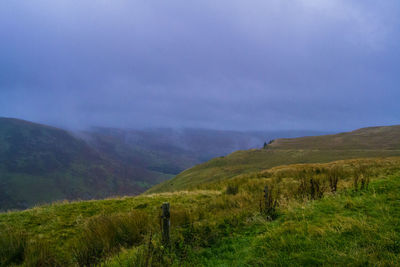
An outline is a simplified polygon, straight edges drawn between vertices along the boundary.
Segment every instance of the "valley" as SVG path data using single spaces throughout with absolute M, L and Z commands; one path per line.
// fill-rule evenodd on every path
M 0 118 L 0 211 L 23 209 L 55 201 L 70 200 L 100 199 L 108 197 L 124 195 L 138 195 L 153 186 L 173 177 L 184 170 L 215 157 L 226 155 L 236 150 L 261 147 L 264 141 L 281 136 L 291 137 L 318 133 L 310 131 L 246 132 L 197 129 L 154 129 L 140 130 L 93 127 L 84 131 L 80 130 L 70 131 L 18 119 Z
M 400 159 L 397 148 L 397 136 L 392 134 L 389 126 L 385 131 L 390 132 L 385 149 L 356 147 L 333 150 L 303 146 L 299 149 L 278 149 L 279 139 L 270 144 L 271 148 L 235 152 L 225 157 L 216 158 L 185 171 L 166 183 L 157 185 L 141 195 L 132 197 L 119 197 L 100 200 L 61 202 L 36 207 L 25 211 L 0 213 L 1 238 L 0 247 L 0 264 L 5 265 L 19 265 L 86 266 L 96 264 L 103 266 L 225 266 L 235 262 L 238 266 L 259 265 L 317 265 L 321 264 L 382 265 L 394 266 L 399 264 L 399 213 L 398 204 L 400 200 Z M 171 240 L 167 246 L 161 241 L 160 222 L 160 205 L 166 202 L 171 204 Z M 369 136 L 371 144 L 378 137 L 367 128 L 360 131 Z M 304 139 L 296 138 L 289 141 L 300 145 Z M 268 202 L 265 196 L 265 186 L 269 188 Z

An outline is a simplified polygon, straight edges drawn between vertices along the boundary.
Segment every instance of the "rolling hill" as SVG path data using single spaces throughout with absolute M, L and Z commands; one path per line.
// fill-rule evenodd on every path
M 281 150 L 286 149 L 313 150 L 400 150 L 400 125 L 393 126 L 371 127 L 359 129 L 354 131 L 331 135 L 326 135 L 309 137 L 293 138 L 280 138 L 271 143 L 268 148 Z
M 246 149 L 261 146 L 264 141 L 281 136 L 298 136 L 308 132 L 247 132 L 221 131 L 198 129 L 184 129 L 180 130 L 166 129 L 149 129 L 145 130 L 102 128 L 91 128 L 85 131 L 69 131 L 49 126 L 11 118 L 0 118 L 0 210 L 23 209 L 40 204 L 52 202 L 58 200 L 95 199 L 121 195 L 136 195 L 143 192 L 152 186 L 172 177 L 186 169 L 215 157 L 228 154 L 238 149 Z
M 208 129 L 172 129 L 168 128 L 136 130 L 137 129 L 119 129 L 113 128 L 95 127 L 83 132 L 77 133 L 79 137 L 85 140 L 90 146 L 117 161 L 136 166 L 141 166 L 149 171 L 155 172 L 169 176 L 174 176 L 187 169 L 216 157 L 227 155 L 235 151 L 261 147 L 264 142 L 279 137 L 293 137 L 314 134 L 321 134 L 320 132 L 306 131 L 281 131 L 259 132 L 248 132 L 212 130 Z
M 397 126 L 381 128 L 366 128 L 345 134 L 277 140 L 265 148 L 239 151 L 194 167 L 139 196 L 111 198 L 102 200 L 78 201 L 48 204 L 22 211 L 0 213 L 0 265 L 47 266 L 186 266 L 225 266 L 234 264 L 246 266 L 262 265 L 302 266 L 339 265 L 399 266 L 399 220 L 400 156 L 400 152 L 397 148 Z M 100 152 L 83 141 L 66 138 L 68 147 L 80 153 L 67 153 L 72 160 L 85 160 L 77 155 L 81 153 L 92 160 L 92 164 L 102 161 Z M 160 204 L 168 201 L 171 206 L 170 243 L 163 243 L 160 229 Z M 42 151 L 51 136 L 66 133 L 57 129 L 32 124 L 31 132 L 37 126 L 46 134 L 37 134 L 34 144 L 41 144 Z M 346 139 L 340 147 L 316 145 L 317 141 L 332 142 L 343 135 Z M 354 135 L 369 136 L 357 147 L 350 140 L 358 139 Z M 264 186 L 269 188 L 269 197 L 264 199 Z M 289 143 L 305 149 L 290 149 Z M 311 147 L 302 145 L 305 139 Z M 371 143 L 367 146 L 363 145 L 365 140 Z
M 196 188 L 205 184 L 231 178 L 241 174 L 254 172 L 270 168 L 281 165 L 301 163 L 320 163 L 343 159 L 396 156 L 400 155 L 400 126 L 386 126 L 384 127 L 371 127 L 340 134 L 294 138 L 276 139 L 264 149 L 255 149 L 244 151 L 237 151 L 225 157 L 215 158 L 205 163 L 196 166 L 181 173 L 172 179 L 155 186 L 148 191 L 148 193 L 164 192 L 191 189 Z
M 151 181 L 156 178 L 152 173 L 142 168 L 133 166 L 123 166 L 118 162 L 114 161 L 90 147 L 87 143 L 66 131 L 52 127 L 15 119 L 0 118 L 0 210 L 15 209 L 23 209 L 37 204 L 66 199 L 83 199 L 100 198 L 120 194 L 137 194 L 143 191 L 140 182 Z

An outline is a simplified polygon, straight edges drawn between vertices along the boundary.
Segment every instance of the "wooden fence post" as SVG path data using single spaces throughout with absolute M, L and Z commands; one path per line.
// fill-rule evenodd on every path
M 162 204 L 162 217 L 161 215 L 162 221 L 162 241 L 163 245 L 168 246 L 170 242 L 170 204 L 167 202 L 166 202 Z
M 268 218 L 269 220 L 273 220 L 276 216 L 275 208 L 276 208 L 278 201 L 277 203 L 277 198 L 273 196 L 274 188 L 272 185 L 268 186 L 267 184 L 264 188 L 264 208 L 262 211 Z

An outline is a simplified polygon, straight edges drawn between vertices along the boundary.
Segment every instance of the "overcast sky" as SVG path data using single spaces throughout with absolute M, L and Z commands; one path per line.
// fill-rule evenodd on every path
M 141 0 L 1 0 L 0 5 L 0 116 L 19 118 L 66 127 L 103 126 L 126 127 L 194 127 L 245 130 L 254 129 L 273 130 L 290 129 L 347 130 L 366 126 L 400 124 L 400 0 L 169 0 L 165 1 Z

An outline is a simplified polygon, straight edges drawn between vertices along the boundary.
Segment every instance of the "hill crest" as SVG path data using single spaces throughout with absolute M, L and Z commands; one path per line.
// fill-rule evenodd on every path
M 146 192 L 152 193 L 185 190 L 198 186 L 205 183 L 209 183 L 231 178 L 242 174 L 269 169 L 276 166 L 301 163 L 325 163 L 338 160 L 377 157 L 381 157 L 400 156 L 400 125 L 395 126 L 373 127 L 359 129 L 351 132 L 341 133 L 333 135 L 314 136 L 285 139 L 277 139 L 270 144 L 264 149 L 256 149 L 234 152 L 225 157 L 215 158 L 205 163 L 200 164 L 181 173 L 172 179 L 155 186 Z
M 297 138 L 280 138 L 273 141 L 268 147 L 272 149 L 314 149 L 325 150 L 329 149 L 342 150 L 354 149 L 371 150 L 382 149 L 395 150 L 400 149 L 400 125 L 395 125 L 391 126 L 381 126 L 362 128 L 353 131 L 330 135 L 313 136 L 309 136 Z

